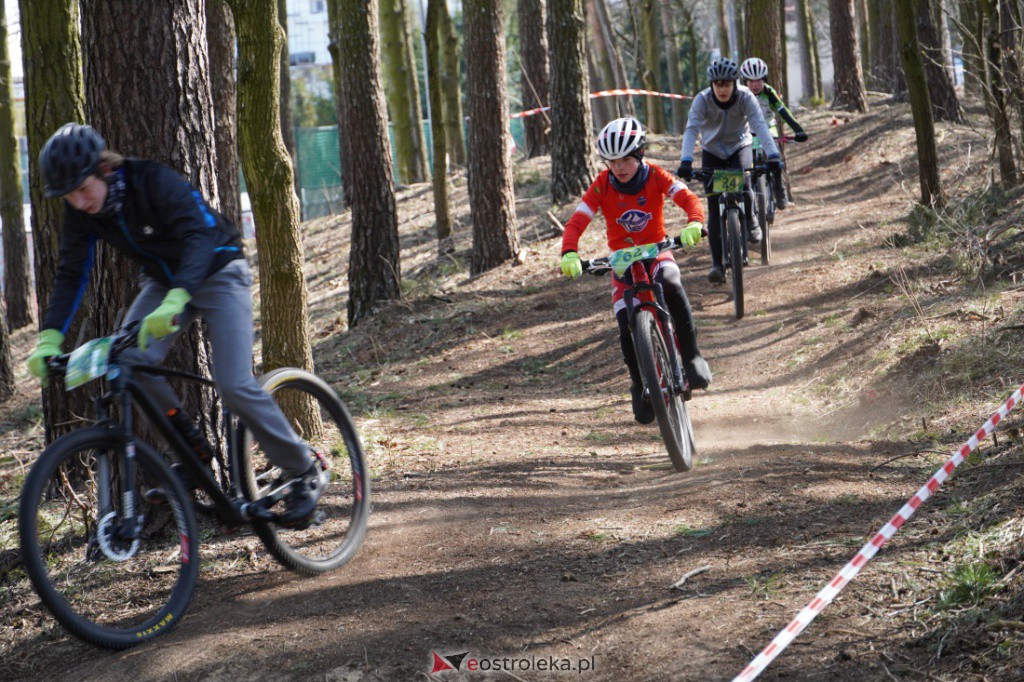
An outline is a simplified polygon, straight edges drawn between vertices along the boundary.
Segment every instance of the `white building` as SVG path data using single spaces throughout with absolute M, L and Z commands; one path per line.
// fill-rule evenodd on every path
M 287 24 L 289 60 L 292 67 L 306 64 L 331 65 L 332 59 L 328 49 L 329 39 L 329 26 L 325 0 L 287 0 Z

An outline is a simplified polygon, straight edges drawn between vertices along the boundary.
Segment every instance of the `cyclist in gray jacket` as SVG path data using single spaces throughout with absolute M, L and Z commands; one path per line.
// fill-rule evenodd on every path
M 739 67 L 732 59 L 719 58 L 706 70 L 711 85 L 696 96 L 691 107 L 682 143 L 681 161 L 677 174 L 685 180 L 693 179 L 693 153 L 698 133 L 701 137 L 702 153 L 703 168 L 748 169 L 753 165 L 751 126 L 762 141 L 767 157 L 768 170 L 778 173 L 782 168 L 781 156 L 762 113 L 756 97 L 745 87 L 738 85 Z M 714 283 L 724 282 L 724 271 L 722 265 L 721 231 L 718 195 L 710 193 L 711 187 L 708 183 L 708 230 L 713 263 L 707 278 Z M 752 216 L 753 194 L 748 182 L 745 186 L 744 210 L 748 216 Z M 760 228 L 753 220 L 748 236 L 750 242 L 759 243 L 762 237 Z

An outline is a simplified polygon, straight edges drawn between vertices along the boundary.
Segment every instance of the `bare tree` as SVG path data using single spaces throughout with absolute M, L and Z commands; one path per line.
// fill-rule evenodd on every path
M 452 218 L 449 203 L 449 186 L 446 145 L 446 132 L 444 122 L 444 99 L 441 80 L 441 65 L 440 4 L 446 0 L 428 0 L 427 16 L 425 24 L 426 60 L 431 114 L 432 147 L 433 153 L 433 169 L 432 174 L 436 233 L 438 241 L 438 256 L 453 252 L 452 227 Z
M 675 10 L 667 0 L 663 0 L 660 4 L 660 14 L 662 30 L 666 49 L 666 57 L 670 91 L 674 94 L 685 94 L 680 67 L 680 55 L 678 39 L 678 33 Z M 683 100 L 677 99 L 671 99 L 671 124 L 668 129 L 675 134 L 682 133 L 685 126 L 686 108 Z
M 830 0 L 830 26 L 834 72 L 834 89 L 833 108 L 867 112 L 867 104 L 861 70 L 853 12 L 853 0 Z
M 951 79 L 945 67 L 941 37 L 933 21 L 933 0 L 917 0 L 916 8 L 917 26 L 917 40 L 923 52 L 923 63 L 934 119 L 940 121 L 964 122 L 963 113 Z M 901 48 L 906 37 L 900 35 Z M 906 69 L 906 58 L 902 64 Z
M 715 16 L 717 28 L 718 46 L 722 57 L 728 58 L 732 56 L 732 52 L 729 39 L 729 26 L 726 0 L 715 0 Z
M 380 0 L 382 52 L 385 57 L 386 97 L 393 127 L 395 156 L 396 163 L 401 181 L 408 183 L 423 182 L 426 178 L 426 156 L 422 133 L 422 112 L 414 51 L 411 44 L 407 9 L 405 0 Z
M 1001 9 L 1001 0 L 981 0 L 985 28 L 983 48 L 987 64 L 987 74 L 986 87 L 988 110 L 995 134 L 995 145 L 1003 184 L 1010 187 L 1016 186 L 1019 180 L 1016 162 L 1014 158 L 1011 125 L 1007 99 L 1002 33 L 1008 22 Z
M 660 69 L 660 38 L 658 34 L 658 17 L 657 4 L 655 0 L 642 0 L 640 6 L 644 61 L 644 65 L 641 75 L 641 80 L 645 89 L 653 91 L 662 91 L 659 81 Z M 647 95 L 645 99 L 647 126 L 651 132 L 660 133 L 666 130 L 664 111 L 661 97 Z
M 612 73 L 610 80 L 611 87 L 619 89 L 628 88 L 630 83 L 624 62 L 612 29 L 610 15 L 605 0 L 590 0 L 592 14 L 596 25 L 595 38 L 599 42 L 603 54 L 607 54 L 609 67 Z M 618 117 L 637 115 L 631 96 L 613 98 Z
M 237 142 L 237 119 L 235 69 L 235 35 L 234 20 L 230 9 L 225 0 L 206 0 L 207 34 L 210 59 L 210 77 L 215 127 L 217 170 L 217 184 L 221 213 L 237 225 L 241 226 L 242 220 Z
M 872 41 L 871 55 L 873 61 L 871 67 L 873 85 L 878 89 L 892 93 L 894 100 L 901 101 L 906 98 L 906 85 L 897 48 L 898 42 L 894 19 L 894 6 L 890 0 L 869 0 L 869 37 Z
M 488 0 L 464 0 L 463 13 L 465 24 L 465 50 L 474 58 L 467 60 L 467 84 L 468 140 L 470 149 L 468 186 L 473 229 L 472 273 L 480 273 L 518 256 L 520 247 L 517 230 L 509 140 L 508 106 L 506 98 L 504 20 L 502 5 Z M 556 154 L 558 145 L 558 78 L 552 81 L 554 126 L 552 140 Z M 550 30 L 552 18 L 558 11 L 551 5 L 548 20 L 548 28 L 552 46 L 558 39 Z M 552 59 L 553 69 L 558 64 Z
M 466 142 L 463 126 L 464 119 L 460 85 L 459 39 L 449 12 L 447 3 L 443 3 L 441 10 L 442 54 L 443 67 L 442 72 L 445 89 L 446 138 L 450 155 L 456 164 L 464 167 L 467 162 Z
M 919 5 L 915 7 L 916 0 L 896 0 L 895 15 L 899 38 L 899 50 L 902 60 L 915 127 L 922 204 L 933 209 L 942 207 L 945 202 L 940 181 L 932 108 L 917 31 L 921 19 L 919 14 L 915 25 L 915 10 L 919 10 Z
M 547 106 L 550 100 L 548 70 L 548 44 L 545 25 L 545 15 L 546 9 L 544 0 L 518 0 L 518 13 L 522 80 L 521 84 L 523 109 L 533 109 Z M 547 113 L 524 118 L 527 152 L 529 158 L 549 153 L 549 135 L 550 119 Z
M 14 127 L 12 73 L 8 49 L 8 35 L 5 8 L 0 5 L 0 219 L 3 223 L 4 291 L 7 306 L 5 323 L 13 330 L 32 323 L 31 271 L 25 234 L 23 208 L 23 191 L 20 168 L 20 153 Z
M 327 5 L 329 29 L 329 38 L 328 49 L 332 57 L 332 75 L 335 92 L 335 104 L 339 144 L 339 172 L 345 204 L 350 207 L 352 200 L 351 187 L 353 182 L 350 143 L 347 132 L 347 122 L 345 116 L 347 98 L 343 88 L 343 78 L 341 60 L 339 49 L 342 30 L 336 2 L 328 1 Z

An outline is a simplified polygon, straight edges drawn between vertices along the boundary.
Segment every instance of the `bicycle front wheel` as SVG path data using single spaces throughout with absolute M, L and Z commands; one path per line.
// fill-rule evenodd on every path
M 694 449 L 693 431 L 688 412 L 680 396 L 672 387 L 672 370 L 670 358 L 662 329 L 655 316 L 646 308 L 636 313 L 633 336 L 634 345 L 643 380 L 651 399 L 661 434 L 671 461 L 676 471 L 686 471 L 692 467 L 692 456 Z
M 743 236 L 740 224 L 740 213 L 738 208 L 730 208 L 727 213 L 727 223 L 732 276 L 732 286 L 734 301 L 734 309 L 736 320 L 741 319 L 744 315 L 744 293 L 743 270 L 744 247 Z
M 313 521 L 307 528 L 285 528 L 264 520 L 254 523 L 255 530 L 272 556 L 290 569 L 309 574 L 318 574 L 340 567 L 355 555 L 365 536 L 370 506 L 370 482 L 361 443 L 354 424 L 343 402 L 328 384 L 311 373 L 295 368 L 281 368 L 266 375 L 260 383 L 279 405 L 298 435 L 309 444 L 319 465 L 329 471 L 329 482 L 320 500 Z M 248 430 L 241 425 L 242 491 L 252 500 L 257 500 L 269 492 L 283 473 L 264 453 Z
M 771 196 L 772 190 L 765 175 L 759 175 L 757 182 L 757 207 L 759 224 L 762 230 L 762 240 L 760 245 L 762 265 L 769 265 L 771 252 L 771 231 L 773 212 Z
M 26 480 L 20 501 L 19 526 L 22 559 L 29 577 L 43 604 L 69 632 L 82 639 L 105 648 L 122 649 L 139 644 L 168 630 L 180 621 L 194 592 L 199 566 L 197 525 L 185 491 L 165 461 L 145 442 L 135 441 L 135 474 L 125 486 L 125 461 L 120 436 L 110 429 L 94 427 L 75 431 L 54 441 L 34 464 Z M 159 506 L 145 503 L 140 492 L 151 487 L 162 487 L 168 500 Z M 126 497 L 134 498 L 132 511 L 125 509 Z

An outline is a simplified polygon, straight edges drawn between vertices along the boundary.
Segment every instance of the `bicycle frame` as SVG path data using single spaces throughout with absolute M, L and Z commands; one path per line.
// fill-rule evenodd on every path
M 682 371 L 678 353 L 676 335 L 661 285 L 650 277 L 648 270 L 649 264 L 654 264 L 654 260 L 643 260 L 632 264 L 629 270 L 633 284 L 624 291 L 623 298 L 626 305 L 629 327 L 632 333 L 635 323 L 635 316 L 638 309 L 647 308 L 651 309 L 659 323 L 661 331 L 666 340 L 672 372 L 672 392 L 681 395 L 686 392 L 687 386 Z M 639 300 L 639 305 L 634 304 L 634 299 Z

